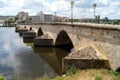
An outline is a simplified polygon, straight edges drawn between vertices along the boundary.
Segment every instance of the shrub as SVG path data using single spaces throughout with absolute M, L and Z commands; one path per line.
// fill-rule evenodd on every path
M 120 73 L 112 70 L 111 69 L 110 73 L 116 76 L 120 76 Z
M 70 67 L 70 69 L 68 71 L 69 76 L 70 75 L 74 74 L 79 70 L 74 66 Z
M 95 76 L 95 80 L 102 80 L 102 78 L 98 76 Z
M 3 76 L 0 76 L 0 80 L 5 80 Z

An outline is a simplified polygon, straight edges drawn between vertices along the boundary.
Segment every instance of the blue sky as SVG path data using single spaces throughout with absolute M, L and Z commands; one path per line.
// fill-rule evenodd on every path
M 39 12 L 42 11 L 47 14 L 54 14 L 56 11 L 57 15 L 62 16 L 70 17 L 71 13 L 70 15 L 70 7 L 71 9 L 70 4 L 71 0 L 0 0 L 0 15 L 17 15 L 18 12 L 22 11 L 29 12 L 30 15 L 36 15 L 38 11 Z M 102 18 L 107 17 L 113 19 L 120 19 L 120 0 L 73 0 L 74 2 L 74 18 L 92 18 L 93 16 L 93 3 L 96 3 L 97 4 L 96 11 L 96 15 L 100 15 L 101 17 Z

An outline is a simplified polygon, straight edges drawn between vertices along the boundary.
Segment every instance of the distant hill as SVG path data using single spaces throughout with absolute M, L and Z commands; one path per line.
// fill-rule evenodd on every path
M 1 16 L 0 14 L 0 20 L 5 20 L 11 18 L 15 18 L 15 16 Z

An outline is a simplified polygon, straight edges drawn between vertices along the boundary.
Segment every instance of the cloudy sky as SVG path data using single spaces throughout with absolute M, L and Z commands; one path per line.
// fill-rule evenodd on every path
M 69 17 L 70 17 L 71 13 L 70 8 L 71 10 L 70 4 L 71 0 L 0 0 L 0 15 L 17 15 L 18 12 L 21 11 L 29 12 L 30 15 L 36 15 L 38 11 L 39 12 L 42 11 L 47 14 L 54 14 L 56 11 L 56 15 L 64 16 Z M 73 0 L 74 2 L 74 18 L 92 18 L 93 14 L 93 3 L 96 3 L 97 4 L 96 11 L 96 15 L 98 15 L 98 13 L 101 17 L 102 18 L 106 17 L 114 19 L 120 19 L 120 0 Z

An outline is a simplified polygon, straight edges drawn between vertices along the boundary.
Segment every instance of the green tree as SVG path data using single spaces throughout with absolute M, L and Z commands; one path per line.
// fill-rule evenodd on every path
M 25 23 L 27 21 L 23 20 L 22 19 L 21 23 Z
M 100 15 L 96 15 L 96 22 L 99 23 L 100 21 Z
M 119 24 L 119 20 L 113 20 L 113 24 Z
M 105 17 L 104 20 L 105 24 L 108 23 L 109 20 L 108 17 Z
M 29 22 L 31 23 L 32 19 L 33 18 L 29 18 Z
M 16 15 L 15 20 L 16 22 L 18 19 L 18 15 Z
M 4 26 L 7 26 L 8 25 L 8 21 L 6 19 L 4 22 Z

